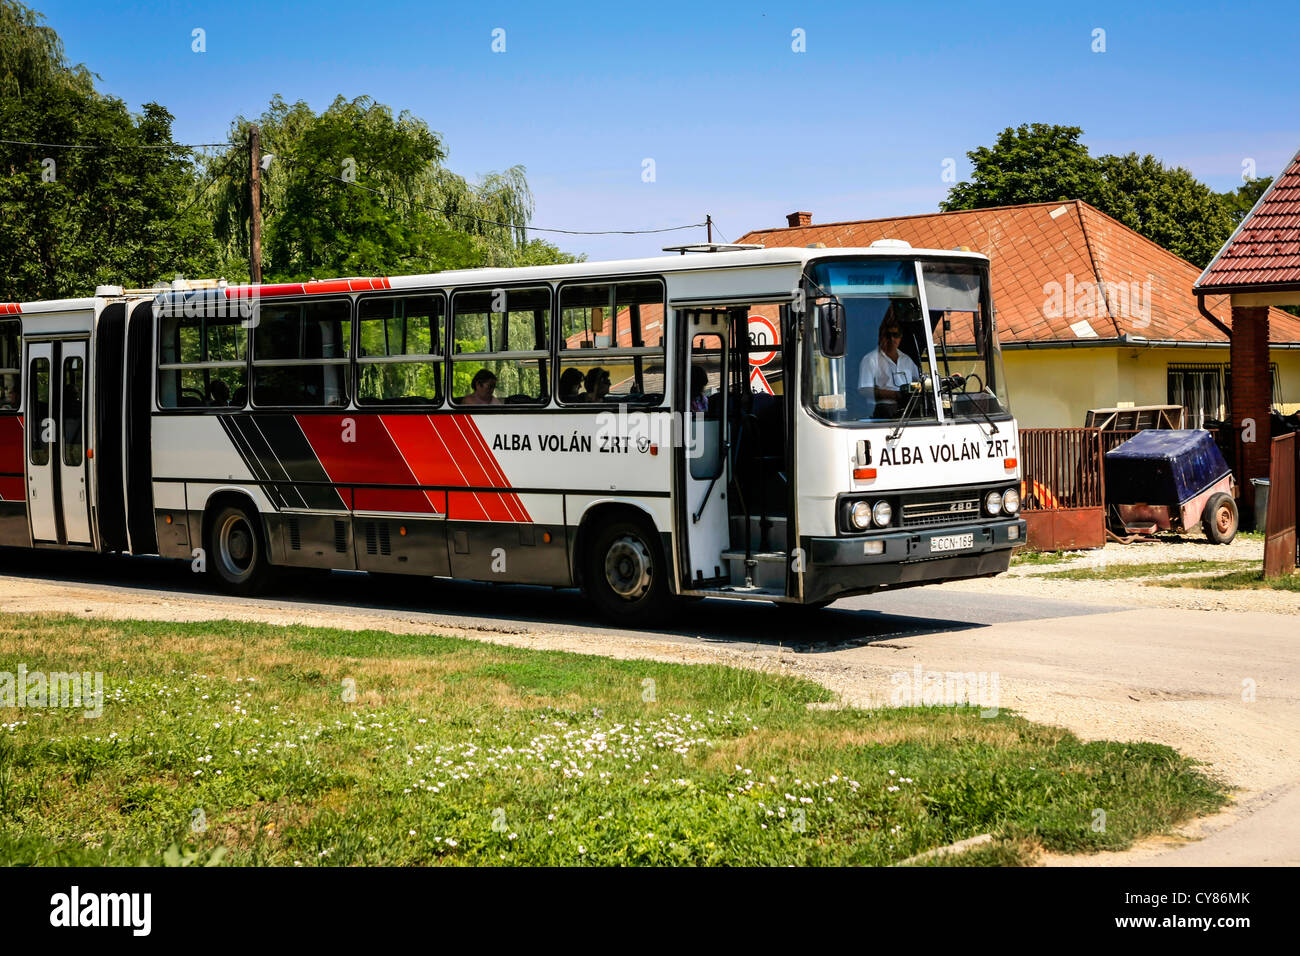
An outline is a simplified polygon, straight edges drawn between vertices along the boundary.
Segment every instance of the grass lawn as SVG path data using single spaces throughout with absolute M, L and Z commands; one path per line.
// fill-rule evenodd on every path
M 1057 564 L 1067 562 L 1083 552 L 1019 550 L 1013 554 L 1011 561 L 1011 567 L 1027 565 L 1033 566 Z
M 0 671 L 103 671 L 106 697 L 101 718 L 86 718 L 80 710 L 0 707 L 0 864 L 191 865 L 492 864 L 886 864 L 987 831 L 998 839 L 965 863 L 1028 863 L 1039 849 L 1070 852 L 1118 848 L 1223 805 L 1225 790 L 1168 747 L 1146 743 L 1081 742 L 1064 730 L 964 707 L 866 711 L 807 708 L 831 695 L 806 680 L 717 666 L 688 666 L 508 648 L 459 639 L 234 623 L 109 622 L 54 616 L 0 615 Z
M 1190 560 L 1190 561 L 1143 563 L 1116 563 L 1093 567 L 1068 569 L 1046 572 L 1041 576 L 1048 578 L 1089 581 L 1157 577 L 1181 574 L 1195 574 L 1229 570 L 1240 571 L 1259 566 L 1259 560 L 1236 560 L 1228 561 Z
M 1213 590 L 1267 589 L 1300 592 L 1300 572 L 1273 578 L 1264 578 L 1259 561 L 1249 563 L 1254 570 L 1241 570 L 1217 576 L 1189 579 L 1151 582 L 1164 587 L 1188 587 Z

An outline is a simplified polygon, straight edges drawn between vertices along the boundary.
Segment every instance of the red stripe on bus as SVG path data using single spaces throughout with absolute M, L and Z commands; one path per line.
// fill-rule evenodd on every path
M 481 460 L 490 466 L 490 473 L 494 476 L 493 485 L 508 488 L 512 486 L 495 456 L 488 445 L 472 416 L 466 415 L 456 415 L 452 418 L 458 419 L 471 441 L 476 444 L 481 456 Z M 528 522 L 532 520 L 518 495 L 512 492 L 501 495 L 519 521 Z
M 337 485 L 380 484 L 510 488 L 509 481 L 472 418 L 465 415 L 379 415 L 362 413 L 354 415 L 307 415 L 295 417 L 330 481 Z M 443 507 L 449 519 L 524 522 L 532 520 L 518 495 L 509 491 L 448 491 Z M 400 488 L 357 488 L 354 493 L 355 510 L 423 514 L 441 512 L 442 493 Z M 20 438 L 18 452 L 21 463 L 22 447 Z
M 11 501 L 25 500 L 25 483 L 22 476 L 24 469 L 25 439 L 23 418 L 19 416 L 0 416 L 0 471 L 15 473 L 14 477 L 0 478 L 0 500 Z
M 496 486 L 495 477 L 484 468 L 479 456 L 455 419 L 463 416 L 440 415 L 428 417 L 463 475 L 467 486 Z M 477 501 L 487 514 L 488 520 L 508 522 L 517 520 L 498 492 L 475 493 Z
M 391 290 L 391 281 L 387 278 L 374 278 L 372 279 L 345 279 L 321 280 L 304 283 L 287 283 L 233 286 L 225 289 L 225 297 L 244 299 L 304 295 L 336 294 L 354 292 Z
M 450 445 L 434 422 L 435 416 L 385 416 L 385 423 L 420 483 L 425 484 L 453 486 L 467 486 L 472 484 L 454 444 Z M 487 496 L 482 493 L 447 492 L 447 514 L 449 518 L 467 520 L 493 520 L 492 515 L 482 499 Z
M 359 414 L 354 416 L 296 416 L 298 423 L 330 480 L 339 485 L 362 484 L 415 484 L 416 480 L 378 416 Z M 359 488 L 354 491 L 354 510 L 427 514 L 436 511 L 424 493 L 414 489 Z
M 0 315 L 14 315 L 21 314 L 21 306 L 17 303 L 0 303 Z

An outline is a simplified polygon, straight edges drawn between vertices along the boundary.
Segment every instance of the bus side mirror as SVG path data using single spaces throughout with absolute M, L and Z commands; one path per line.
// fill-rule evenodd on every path
M 825 355 L 832 358 L 843 356 L 845 351 L 846 325 L 846 316 L 843 304 L 835 299 L 817 306 L 820 351 Z

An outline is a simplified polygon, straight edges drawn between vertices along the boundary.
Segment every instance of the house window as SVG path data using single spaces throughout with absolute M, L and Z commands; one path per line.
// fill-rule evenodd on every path
M 1228 364 L 1187 364 L 1169 364 L 1167 374 L 1167 400 L 1169 404 L 1182 406 L 1185 410 L 1185 428 L 1205 428 L 1208 420 L 1226 421 L 1230 418 L 1231 374 Z M 1272 384 L 1272 401 L 1275 406 L 1281 402 L 1280 374 L 1276 364 L 1270 364 Z

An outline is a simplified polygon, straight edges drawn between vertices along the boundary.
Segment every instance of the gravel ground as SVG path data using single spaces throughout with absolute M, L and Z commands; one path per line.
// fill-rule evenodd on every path
M 1051 577 L 1052 572 L 1123 565 L 1209 560 L 1227 563 L 1225 570 L 1234 570 L 1229 562 L 1246 560 L 1263 563 L 1263 540 L 1238 537 L 1230 545 L 1212 545 L 1200 535 L 1129 544 L 1107 543 L 1106 548 L 1077 552 L 1067 561 L 1050 564 L 1014 563 L 1009 572 L 996 578 L 946 584 L 939 586 L 953 591 L 1032 596 L 1114 606 L 1244 611 L 1300 615 L 1300 592 L 1265 589 L 1244 589 L 1236 591 L 1214 591 L 1186 588 L 1169 588 L 1145 584 L 1142 578 L 1079 581 Z

